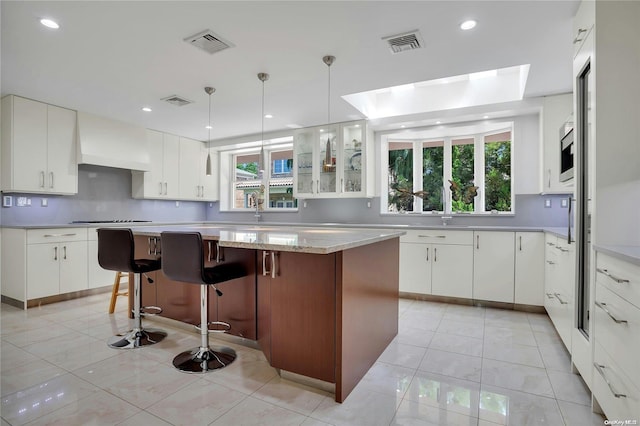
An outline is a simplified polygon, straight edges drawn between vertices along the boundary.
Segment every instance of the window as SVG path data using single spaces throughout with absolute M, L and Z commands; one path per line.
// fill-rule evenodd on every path
M 387 212 L 430 212 L 459 213 L 512 212 L 513 190 L 511 147 L 512 132 L 510 123 L 507 129 L 503 123 L 501 128 L 493 126 L 496 130 L 470 135 L 454 135 L 455 129 L 451 129 L 450 136 L 433 139 L 397 140 L 387 138 L 387 167 L 388 173 Z
M 265 173 L 268 177 L 264 197 L 266 201 L 264 208 L 270 209 L 297 208 L 297 201 L 293 197 L 293 175 L 292 171 L 293 149 L 265 149 L 265 156 L 267 163 Z M 232 156 L 234 173 L 232 203 L 232 209 L 244 209 L 255 208 L 251 194 L 260 191 L 263 183 L 259 178 L 258 173 L 259 151 L 248 153 L 236 154 Z

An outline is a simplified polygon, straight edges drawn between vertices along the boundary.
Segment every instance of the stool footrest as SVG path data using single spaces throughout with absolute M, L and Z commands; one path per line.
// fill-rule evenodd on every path
M 232 326 L 228 323 L 220 321 L 212 321 L 207 323 L 208 329 L 206 330 L 210 333 L 224 333 L 230 330 Z M 212 329 L 208 328 L 211 326 L 221 326 L 224 328 L 220 329 Z M 200 331 L 201 329 L 200 325 L 195 325 L 195 328 Z
M 155 306 L 146 306 L 140 308 L 140 315 L 143 316 L 155 316 L 161 314 L 163 311 L 163 309 L 159 307 Z
M 109 339 L 108 346 L 115 349 L 132 349 L 152 345 L 161 341 L 167 336 L 167 333 L 159 329 L 147 328 L 145 329 L 134 329 L 127 332 L 116 335 Z
M 228 347 L 197 347 L 181 353 L 173 359 L 173 363 L 174 367 L 181 371 L 188 373 L 205 373 L 217 369 L 224 368 L 235 360 L 237 355 L 234 350 Z

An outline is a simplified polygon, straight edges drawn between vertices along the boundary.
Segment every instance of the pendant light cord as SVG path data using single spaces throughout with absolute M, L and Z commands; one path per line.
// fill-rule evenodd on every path
M 208 146 L 209 156 L 210 154 L 211 136 L 210 137 L 211 131 L 211 93 L 209 93 L 209 110 L 208 117 L 209 121 L 208 130 Z
M 265 90 L 265 82 L 263 79 L 262 84 L 262 114 L 261 121 L 262 125 L 261 132 L 261 146 L 264 147 L 264 110 Z

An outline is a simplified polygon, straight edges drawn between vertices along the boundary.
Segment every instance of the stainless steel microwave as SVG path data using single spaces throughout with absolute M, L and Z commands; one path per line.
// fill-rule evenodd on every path
M 559 181 L 564 182 L 570 180 L 574 177 L 574 132 L 572 128 L 560 141 L 560 170 Z

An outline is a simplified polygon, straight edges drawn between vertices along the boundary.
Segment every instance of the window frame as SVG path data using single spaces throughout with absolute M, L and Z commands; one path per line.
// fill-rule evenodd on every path
M 471 133 L 457 132 L 454 127 L 440 131 L 438 135 L 415 138 L 401 138 L 385 135 L 381 139 L 381 185 L 381 214 L 386 215 L 410 214 L 415 215 L 511 215 L 515 215 L 515 200 L 514 157 L 515 135 L 513 122 L 499 123 L 498 127 Z M 412 143 L 413 154 L 413 192 L 422 190 L 423 159 L 422 154 L 423 143 L 444 141 L 443 169 L 444 197 L 444 209 L 440 211 L 422 211 L 422 199 L 415 196 L 412 211 L 404 212 L 390 212 L 388 207 L 389 185 L 389 148 L 394 143 Z M 485 137 L 498 134 L 510 131 L 510 211 L 501 211 L 495 212 L 485 211 L 486 199 L 485 176 Z M 448 182 L 452 177 L 452 140 L 474 139 L 474 185 L 478 186 L 477 195 L 474 200 L 474 210 L 470 212 L 458 212 L 451 209 L 452 202 L 450 186 Z

